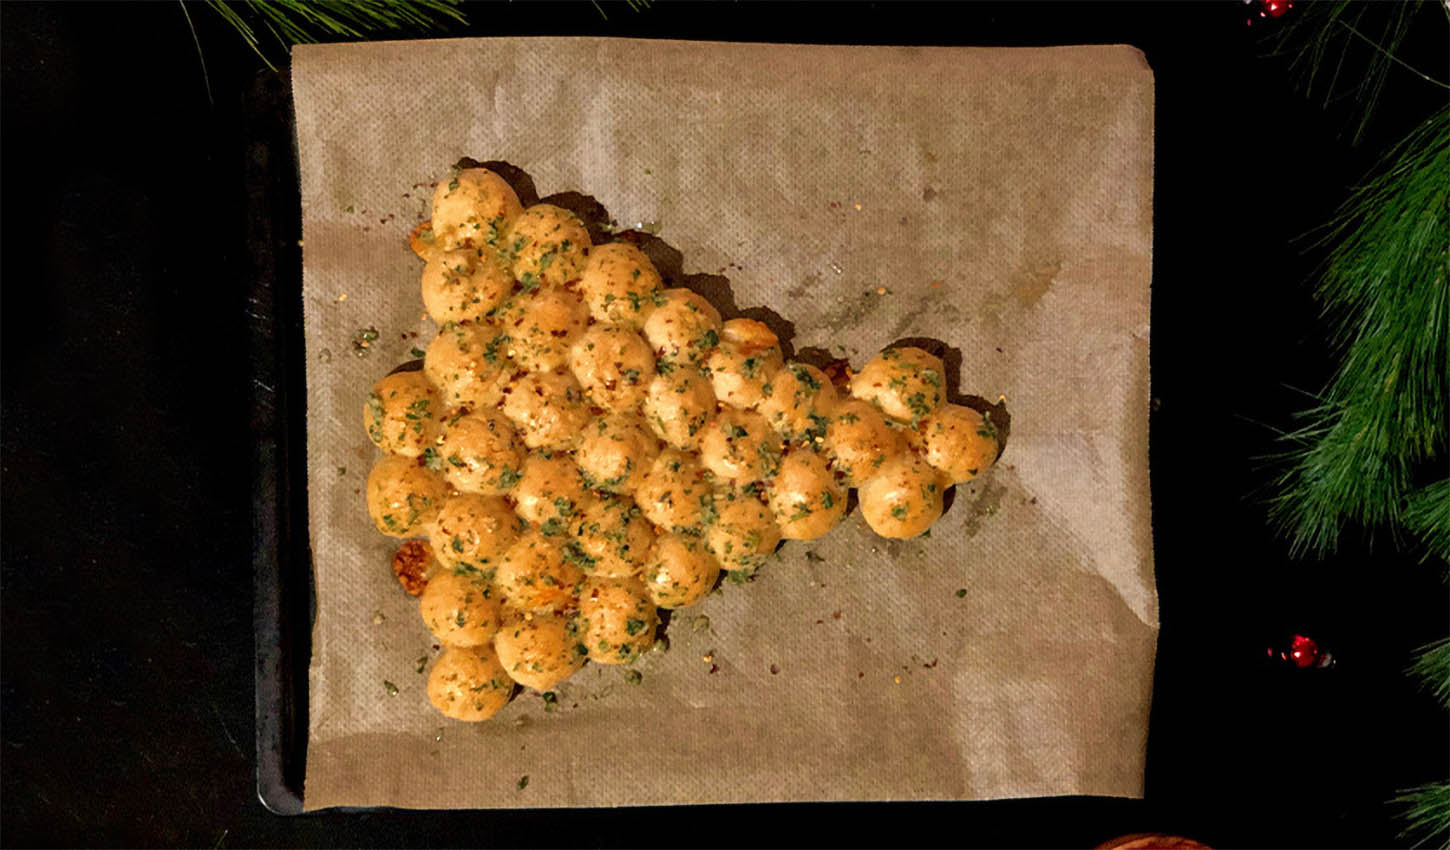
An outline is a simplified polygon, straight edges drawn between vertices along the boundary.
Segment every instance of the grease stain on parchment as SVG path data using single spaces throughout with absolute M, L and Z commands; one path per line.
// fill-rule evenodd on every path
M 967 538 L 973 538 L 981 529 L 985 519 L 997 513 L 1007 489 L 1005 485 L 993 483 L 989 478 L 981 481 L 980 490 L 975 482 L 970 486 L 971 492 L 961 494 L 968 497 L 966 515 L 961 525 Z

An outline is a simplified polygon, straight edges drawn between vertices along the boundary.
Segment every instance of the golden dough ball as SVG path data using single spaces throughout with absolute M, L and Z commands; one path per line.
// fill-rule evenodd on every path
M 492 325 L 463 325 L 449 323 L 442 326 L 425 351 L 424 373 L 439 389 L 443 403 L 450 408 L 489 408 L 497 405 L 516 367 L 507 354 L 507 339 Z
M 494 639 L 494 646 L 504 670 L 516 683 L 538 691 L 547 691 L 570 677 L 584 666 L 588 657 L 579 638 L 579 625 L 576 618 L 548 612 L 541 613 L 507 610 L 503 626 Z
M 515 190 L 498 174 L 483 168 L 463 169 L 439 182 L 433 199 L 432 226 L 435 244 L 446 250 L 468 247 L 479 248 L 498 244 L 499 238 L 524 210 Z
M 837 482 L 825 458 L 813 450 L 801 448 L 786 455 L 776 476 L 767 489 L 768 499 L 783 538 L 801 540 L 817 540 L 834 528 L 844 517 L 847 492 Z
M 586 501 L 586 489 L 580 472 L 572 457 L 567 454 L 535 451 L 530 453 L 524 461 L 520 478 L 510 495 L 515 500 L 515 512 L 527 521 L 539 525 L 553 523 L 557 527 L 561 523 L 567 529 L 568 518 L 583 508 Z
M 795 441 L 815 442 L 817 437 L 824 438 L 830 414 L 837 401 L 837 393 L 829 378 L 819 369 L 808 364 L 794 363 L 785 364 L 762 388 L 763 397 L 755 409 L 768 420 L 775 430 L 788 440 Z
M 943 405 L 905 433 L 908 443 L 922 453 L 928 463 L 941 472 L 954 484 L 969 481 L 990 468 L 999 456 L 1000 435 L 988 412 L 985 416 L 974 409 L 950 403 Z
M 402 538 L 427 535 L 442 503 L 448 492 L 447 484 L 438 474 L 420 465 L 417 460 L 399 455 L 385 455 L 371 468 L 365 487 L 366 500 L 370 516 L 378 530 L 388 536 Z
M 748 492 L 731 489 L 715 492 L 713 521 L 707 524 L 704 541 L 706 550 L 715 557 L 723 569 L 751 574 L 762 565 L 781 539 L 780 530 L 769 508 Z
M 723 325 L 719 312 L 701 295 L 685 288 L 674 288 L 662 291 L 655 308 L 644 322 L 643 333 L 659 359 L 670 362 L 695 364 L 700 362 L 718 345 Z
M 613 578 L 631 578 L 639 575 L 654 543 L 655 531 L 632 500 L 611 496 L 592 501 L 581 513 L 570 521 L 574 537 L 565 558 L 592 577 Z
M 661 529 L 679 532 L 699 534 L 703 530 L 704 507 L 711 503 L 711 490 L 705 479 L 705 471 L 694 454 L 670 448 L 662 452 L 644 474 L 634 492 L 634 498 L 645 518 Z
M 697 603 L 712 590 L 720 572 L 720 565 L 712 555 L 706 551 L 700 538 L 668 532 L 660 536 L 645 568 L 644 585 L 651 601 L 660 608 L 672 609 L 688 607 Z
M 550 204 L 537 204 L 526 209 L 511 224 L 504 238 L 505 249 L 512 257 L 511 271 L 526 292 L 540 285 L 560 286 L 578 278 L 584 269 L 592 245 L 586 226 L 572 212 Z
M 696 367 L 661 360 L 657 365 L 658 373 L 649 383 L 643 403 L 643 410 L 647 422 L 658 437 L 674 447 L 688 450 L 697 449 L 706 424 L 716 409 L 716 401 L 710 381 Z
M 467 249 L 445 252 L 425 265 L 421 280 L 421 293 L 426 312 L 440 325 L 450 322 L 483 323 L 488 314 L 511 294 L 514 281 L 495 249 L 487 247 L 480 249 Z
M 576 340 L 570 349 L 570 367 L 575 377 L 596 404 L 610 411 L 623 411 L 637 408 L 645 397 L 649 385 L 656 373 L 655 360 L 647 342 L 637 333 L 625 326 L 598 324 L 591 327 Z
M 755 320 L 742 318 L 724 321 L 718 347 L 706 358 L 705 362 L 717 400 L 741 408 L 754 408 L 763 398 L 763 388 L 784 364 L 783 357 L 776 335 L 764 324 Z
M 485 645 L 474 647 L 448 647 L 441 653 L 429 674 L 427 691 L 430 703 L 444 715 L 452 719 L 468 722 L 479 722 L 489 719 L 508 703 L 513 693 L 514 683 L 508 676 L 492 646 Z
M 889 538 L 904 538 L 917 536 L 924 532 L 940 517 L 943 507 L 944 477 L 921 458 L 911 453 L 905 453 L 887 460 L 878 471 L 859 487 L 858 494 L 861 516 L 876 534 Z
M 532 449 L 569 450 L 577 441 L 581 432 L 593 417 L 583 391 L 571 374 L 553 372 L 529 372 L 516 379 L 503 398 L 502 412 L 518 430 L 526 446 Z
M 589 318 L 587 308 L 576 293 L 558 286 L 545 286 L 516 296 L 503 304 L 495 313 L 494 321 L 509 338 L 508 352 L 521 368 L 538 371 L 552 371 L 568 368 L 571 344 L 586 330 Z
M 441 565 L 451 571 L 486 579 L 492 578 L 502 558 L 519 535 L 519 521 L 501 497 L 465 493 L 453 495 L 442 502 L 431 530 L 430 544 Z
M 662 299 L 660 295 L 662 287 L 661 277 L 653 264 L 643 251 L 630 243 L 612 242 L 592 248 L 578 285 L 591 315 L 597 322 L 618 324 L 635 329 L 643 327 L 647 318 Z
M 873 403 L 889 417 L 902 422 L 915 422 L 935 411 L 946 399 L 943 360 L 920 348 L 905 346 L 885 350 L 870 360 L 850 382 L 850 392 L 853 397 Z
M 442 413 L 443 401 L 438 390 L 422 372 L 406 371 L 389 375 L 378 381 L 371 390 L 364 408 L 364 423 L 370 438 L 376 446 L 386 452 L 407 457 L 417 457 L 436 441 L 440 427 L 438 417 Z
M 511 604 L 524 611 L 563 610 L 573 605 L 578 587 L 585 577 L 580 570 L 565 560 L 566 528 L 560 524 L 552 528 L 531 528 L 510 545 L 499 564 L 493 581 Z
M 706 427 L 702 436 L 700 446 L 701 464 L 719 478 L 738 485 L 773 477 L 778 470 L 783 450 L 782 438 L 770 426 L 766 419 L 757 412 L 726 407 L 718 412 Z
M 640 582 L 635 579 L 622 580 L 590 578 L 581 586 L 579 619 L 581 636 L 590 660 L 603 664 L 621 664 L 631 662 L 654 644 L 657 621 L 657 611 Z
M 871 403 L 858 399 L 842 399 L 835 408 L 826 431 L 824 447 L 835 471 L 847 486 L 859 487 L 863 481 L 877 472 L 886 461 L 906 451 L 905 441 L 900 433 L 888 425 L 880 411 Z
M 444 645 L 466 647 L 486 645 L 499 629 L 501 601 L 487 584 L 472 577 L 442 571 L 429 581 L 420 598 L 419 609 L 424 622 L 432 634 Z
M 659 453 L 658 441 L 641 416 L 634 413 L 614 413 L 600 416 L 584 429 L 577 445 L 575 460 L 583 475 L 587 487 L 615 493 L 631 494 Z
M 443 438 L 438 448 L 445 476 L 452 485 L 462 492 L 489 495 L 501 495 L 509 491 L 517 482 L 527 449 L 511 424 L 502 414 L 492 410 L 477 410 L 451 419 L 445 424 Z

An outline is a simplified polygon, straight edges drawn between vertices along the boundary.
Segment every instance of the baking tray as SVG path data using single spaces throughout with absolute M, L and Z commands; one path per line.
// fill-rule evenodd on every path
M 265 71 L 258 74 L 245 97 L 242 131 L 245 139 L 246 237 L 252 272 L 247 304 L 249 355 L 252 368 L 251 395 L 255 686 L 257 794 L 264 807 L 278 815 L 301 814 L 308 724 L 308 669 L 315 602 L 306 508 L 305 395 L 302 322 L 299 182 L 290 81 L 286 75 Z

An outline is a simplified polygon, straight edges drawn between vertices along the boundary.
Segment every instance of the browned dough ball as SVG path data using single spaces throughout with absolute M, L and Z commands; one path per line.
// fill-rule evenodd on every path
M 443 571 L 429 581 L 420 598 L 419 608 L 422 619 L 432 634 L 444 645 L 467 647 L 484 645 L 491 641 L 499 627 L 501 602 L 486 584 L 471 577 Z
M 657 625 L 657 611 L 640 582 L 635 579 L 621 580 L 590 578 L 582 586 L 580 596 L 580 632 L 590 660 L 603 664 L 621 664 L 633 661 L 653 644 Z
M 671 609 L 688 607 L 697 603 L 711 591 L 720 573 L 719 563 L 705 548 L 699 537 L 670 533 L 659 536 L 645 571 L 645 588 L 654 604 L 661 608 Z
M 646 519 L 661 529 L 677 532 L 699 534 L 703 529 L 704 507 L 711 503 L 711 490 L 705 479 L 704 471 L 695 455 L 674 449 L 666 449 L 656 459 L 643 476 L 634 493 L 635 500 Z
M 836 526 L 844 516 L 847 491 L 838 484 L 825 458 L 811 449 L 801 448 L 786 455 L 775 478 L 768 487 L 768 500 L 784 539 L 813 540 L 822 537 Z
M 432 225 L 434 244 L 445 251 L 465 247 L 479 248 L 498 244 L 498 238 L 524 210 L 514 189 L 498 174 L 483 168 L 463 169 L 439 182 L 433 198 Z
M 851 396 L 874 403 L 889 417 L 901 422 L 915 422 L 935 411 L 945 400 L 944 368 L 941 359 L 920 348 L 906 346 L 886 349 L 869 361 L 852 380 L 850 386 Z
M 558 286 L 545 286 L 529 292 L 522 293 L 506 302 L 495 312 L 494 321 L 509 338 L 507 349 L 510 355 L 522 368 L 538 371 L 554 371 L 568 368 L 571 344 L 586 330 L 589 316 L 584 303 L 576 293 Z
M 501 495 L 509 491 L 517 482 L 527 449 L 510 423 L 502 414 L 491 410 L 478 410 L 449 420 L 445 425 L 443 438 L 438 449 L 442 469 L 449 482 L 461 492 L 489 495 Z
M 662 291 L 659 303 L 644 322 L 643 334 L 661 360 L 686 364 L 697 364 L 718 346 L 723 325 L 720 313 L 702 296 L 686 288 L 675 288 Z
M 637 413 L 613 413 L 599 417 L 586 427 L 578 442 L 575 457 L 587 487 L 616 493 L 629 494 L 633 491 L 659 452 L 658 440 Z
M 386 452 L 407 457 L 417 457 L 436 441 L 440 428 L 438 418 L 442 411 L 443 403 L 437 388 L 421 372 L 407 371 L 386 376 L 374 385 L 364 407 L 364 423 L 370 438 L 376 446 Z
M 565 560 L 565 546 L 569 540 L 565 526 L 557 525 L 549 529 L 534 528 L 527 531 L 509 547 L 498 567 L 494 580 L 511 604 L 524 611 L 561 610 L 574 605 L 577 588 L 585 576 L 580 570 Z
M 890 459 L 870 478 L 859 487 L 858 494 L 861 516 L 872 530 L 882 537 L 893 538 L 914 537 L 926 531 L 942 514 L 945 483 L 942 475 L 915 454 L 905 453 Z
M 654 543 L 655 531 L 632 500 L 610 496 L 590 502 L 580 514 L 571 520 L 571 530 L 574 537 L 565 557 L 590 576 L 605 578 L 632 578 L 639 575 Z
M 610 411 L 632 410 L 639 407 L 656 372 L 654 356 L 645 340 L 632 330 L 623 326 L 598 324 L 591 327 L 575 341 L 570 351 L 570 366 L 573 374 L 596 404 Z
M 707 425 L 701 438 L 700 451 L 702 465 L 722 480 L 739 485 L 773 477 L 779 468 L 783 447 L 780 435 L 774 431 L 764 417 L 755 412 L 727 407 L 718 412 L 714 419 Z
M 916 427 L 906 432 L 906 438 L 911 445 L 923 454 L 928 463 L 943 473 L 953 483 L 963 483 L 976 477 L 994 465 L 1000 450 L 1000 435 L 996 426 L 990 419 L 990 411 L 986 416 L 971 408 L 954 404 L 945 404 L 918 423 Z
M 567 450 L 573 448 L 592 415 L 583 391 L 571 374 L 552 372 L 529 372 L 518 378 L 506 392 L 501 411 L 518 430 L 525 444 L 532 449 Z
M 447 647 L 439 656 L 429 674 L 427 691 L 430 703 L 443 714 L 452 719 L 468 722 L 479 722 L 489 719 L 507 704 L 513 693 L 514 683 L 507 675 L 492 646 L 485 645 L 474 647 Z
M 770 510 L 750 493 L 731 489 L 715 493 L 713 522 L 708 522 L 704 539 L 706 548 L 716 559 L 723 569 L 752 574 L 774 550 L 781 538 L 779 529 Z
M 764 324 L 756 320 L 740 318 L 726 321 L 723 325 L 718 346 L 705 361 L 716 397 L 722 402 L 742 408 L 754 408 L 763 398 L 763 388 L 783 365 L 783 357 L 776 335 Z
M 517 514 L 531 523 L 542 525 L 552 522 L 566 525 L 569 517 L 583 508 L 586 500 L 586 491 L 581 474 L 572 457 L 566 453 L 530 452 L 524 462 L 520 479 L 511 492 Z
M 659 373 L 650 381 L 643 404 L 643 411 L 647 421 L 657 436 L 676 448 L 691 450 L 697 449 L 706 424 L 717 408 L 716 401 L 710 381 L 695 367 L 661 360 L 657 365 Z
M 572 212 L 550 204 L 537 204 L 527 208 L 514 220 L 504 236 L 504 248 L 513 258 L 511 268 L 514 276 L 527 291 L 541 285 L 561 286 L 578 278 L 585 266 L 591 245 L 587 228 Z
M 385 455 L 372 467 L 365 486 L 366 500 L 370 516 L 378 530 L 388 536 L 400 538 L 426 535 L 449 489 L 441 476 L 422 466 L 414 459 L 396 455 Z
M 495 248 L 487 246 L 481 249 L 467 249 L 445 252 L 426 264 L 421 277 L 421 292 L 425 310 L 440 325 L 450 322 L 482 323 L 490 312 L 507 298 L 513 289 L 514 281 Z
M 493 577 L 496 568 L 511 544 L 517 539 L 519 522 L 505 501 L 500 497 L 464 493 L 451 496 L 442 502 L 431 530 L 430 543 L 439 562 L 445 569 L 486 579 Z
M 444 404 L 449 408 L 488 409 L 497 405 L 516 367 L 507 354 L 507 339 L 492 325 L 463 325 L 449 323 L 443 325 L 424 353 L 424 374 L 438 387 Z
M 567 679 L 583 667 L 587 657 L 578 635 L 579 623 L 574 617 L 550 613 L 533 613 L 507 609 L 504 623 L 494 640 L 494 645 L 503 668 L 512 679 L 525 687 L 545 692 Z
M 636 246 L 621 241 L 593 247 L 578 284 L 592 317 L 598 322 L 619 324 L 634 329 L 642 328 L 651 311 L 663 300 L 660 294 L 662 286 L 660 275 L 648 257 Z
M 830 415 L 837 401 L 837 393 L 829 378 L 820 370 L 808 364 L 792 362 L 781 369 L 762 388 L 762 399 L 755 409 L 787 440 L 818 444 L 823 441 Z
M 824 449 L 832 461 L 833 468 L 847 486 L 858 486 L 881 468 L 886 461 L 903 453 L 906 449 L 902 435 L 888 425 L 880 411 L 870 403 L 859 399 L 843 399 L 835 408 L 826 431 Z

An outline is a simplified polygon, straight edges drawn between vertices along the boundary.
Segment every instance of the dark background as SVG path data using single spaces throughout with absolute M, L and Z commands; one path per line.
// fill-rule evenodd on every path
M 0 4 L 3 39 L 3 531 L 0 791 L 3 845 L 465 845 L 662 843 L 1090 845 L 1125 832 L 1172 831 L 1216 845 L 1368 846 L 1401 843 L 1387 798 L 1447 773 L 1447 717 L 1401 673 L 1415 647 L 1447 633 L 1447 593 L 1435 568 L 1352 537 L 1336 558 L 1294 562 L 1267 528 L 1261 496 L 1274 434 L 1332 368 L 1307 285 L 1316 255 L 1291 239 L 1323 221 L 1380 149 L 1444 101 L 1443 92 L 1396 70 L 1369 138 L 1354 148 L 1343 132 L 1353 111 L 1306 101 L 1236 0 L 1198 4 L 847 5 L 661 4 L 641 13 L 607 3 L 608 22 L 589 4 L 516 3 L 469 8 L 474 35 L 589 34 L 762 41 L 1016 45 L 1126 42 L 1144 49 L 1157 77 L 1152 453 L 1155 548 L 1163 614 L 1144 801 L 1061 799 L 962 804 L 738 806 L 640 811 L 268 814 L 256 799 L 253 700 L 252 451 L 258 440 L 256 332 L 293 333 L 256 294 L 256 279 L 275 267 L 281 299 L 297 297 L 296 212 L 258 221 L 257 174 L 288 175 L 285 89 L 210 11 L 189 3 L 206 58 L 212 102 L 179 4 Z M 1335 669 L 1299 671 L 1265 665 L 1265 647 L 1294 630 L 1314 636 L 1336 653 Z M 1444 71 L 1445 21 L 1431 3 L 1416 32 L 1423 68 Z

